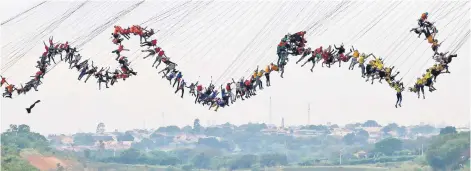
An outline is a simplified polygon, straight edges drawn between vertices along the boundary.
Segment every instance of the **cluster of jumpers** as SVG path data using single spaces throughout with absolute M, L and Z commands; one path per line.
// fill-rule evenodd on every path
M 111 52 L 119 55 L 116 59 L 120 65 L 120 69 L 116 69 L 110 73 L 110 67 L 98 69 L 90 59 L 82 60 L 82 57 L 76 47 L 72 48 L 68 41 L 64 43 L 53 43 L 53 37 L 49 37 L 49 47 L 44 41 L 45 53 L 44 51 L 37 62 L 38 70 L 34 75 L 32 79 L 25 84 L 25 87 L 21 83 L 19 88 L 13 84 L 8 83 L 5 77 L 1 77 L 1 86 L 6 85 L 4 94 L 3 92 L 3 97 L 8 98 L 12 98 L 13 92 L 16 91 L 18 95 L 27 93 L 32 89 L 38 91 L 38 86 L 42 84 L 41 80 L 47 72 L 47 69 L 52 66 L 51 62 L 57 65 L 55 57 L 58 55 L 60 56 L 60 62 L 62 61 L 69 64 L 69 69 L 76 69 L 79 73 L 78 80 L 82 80 L 85 75 L 86 77 L 84 81 L 86 83 L 92 75 L 97 79 L 97 81 L 100 90 L 103 82 L 107 88 L 109 88 L 108 84 L 113 85 L 120 79 L 124 80 L 132 75 L 137 75 L 137 72 L 135 72 L 129 67 L 129 63 L 126 57 L 120 55 L 120 52 L 127 51 L 121 43 L 123 39 L 119 37 L 121 35 L 128 39 L 130 34 L 138 35 L 143 39 L 147 41 L 154 33 L 152 29 L 148 31 L 138 26 L 133 26 L 130 28 L 120 30 L 122 34 L 112 33 L 114 38 L 113 43 L 117 44 L 118 48 Z M 65 57 L 62 56 L 65 51 Z
M 253 73 L 247 78 L 243 77 L 237 80 L 233 78 L 217 87 L 211 81 L 207 86 L 203 86 L 198 80 L 192 82 L 184 79 L 182 71 L 177 69 L 177 64 L 168 57 L 162 47 L 157 45 L 157 39 L 148 40 L 156 33 L 153 29 L 148 30 L 138 25 L 134 25 L 123 29 L 121 26 L 115 26 L 112 34 L 112 42 L 119 47 L 110 53 L 116 54 L 116 59 L 120 67 L 111 72 L 109 67 L 98 69 L 90 59 L 83 60 L 77 49 L 70 46 L 68 42 L 62 43 L 53 43 L 53 37 L 49 38 L 49 46 L 44 42 L 45 51 L 37 62 L 38 72 L 23 86 L 17 87 L 13 84 L 9 84 L 5 78 L 1 76 L 1 85 L 7 85 L 3 97 L 11 98 L 14 91 L 20 94 L 24 94 L 33 88 L 37 92 L 37 87 L 42 84 L 41 80 L 47 72 L 47 68 L 51 66 L 51 62 L 56 63 L 55 56 L 60 55 L 60 61 L 68 62 L 70 70 L 76 68 L 79 72 L 78 81 L 85 77 L 84 83 L 93 75 L 97 80 L 99 90 L 103 82 L 108 89 L 108 84 L 113 85 L 120 79 L 125 80 L 136 73 L 131 67 L 127 57 L 121 54 L 130 49 L 124 49 L 123 40 L 129 40 L 132 35 L 140 37 L 140 47 L 148 47 L 141 52 L 148 52 L 144 59 L 151 57 L 155 58 L 151 66 L 158 69 L 162 62 L 166 65 L 162 70 L 158 71 L 175 89 L 175 94 L 181 92 L 181 98 L 185 97 L 185 89 L 189 89 L 189 94 L 195 98 L 194 103 L 209 106 L 210 111 L 213 107 L 215 112 L 221 107 L 229 106 L 238 100 L 244 100 L 257 94 L 257 89 L 262 91 L 266 87 L 271 86 L 270 75 L 273 71 L 279 72 L 282 79 L 289 57 L 300 56 L 295 62 L 303 67 L 309 63 L 313 64 L 310 69 L 312 73 L 314 68 L 320 61 L 323 68 L 325 66 L 329 68 L 337 63 L 340 68 L 343 63 L 348 63 L 348 70 L 354 70 L 357 63 L 361 73 L 361 77 L 372 84 L 377 80 L 381 84 L 383 79 L 395 90 L 397 98 L 395 107 L 401 107 L 402 97 L 404 86 L 402 79 L 398 80 L 394 79 L 401 72 L 393 71 L 395 66 L 386 66 L 382 58 L 371 53 L 363 53 L 351 46 L 348 52 L 343 43 L 339 46 L 329 44 L 327 48 L 320 47 L 313 49 L 306 46 L 305 31 L 301 31 L 294 34 L 288 34 L 283 37 L 277 47 L 277 62 L 269 64 L 262 68 L 257 67 Z M 428 14 L 424 13 L 419 21 L 419 27 L 411 29 L 420 36 L 425 34 L 435 53 L 433 58 L 439 63 L 426 70 L 426 74 L 418 78 L 415 86 L 408 89 L 412 92 L 417 93 L 420 99 L 420 91 L 425 99 L 423 86 L 428 86 L 431 91 L 437 90 L 432 85 L 440 73 L 449 73 L 448 65 L 457 54 L 438 52 L 438 48 L 441 44 L 434 38 L 438 30 L 427 19 Z M 31 112 L 33 105 L 26 110 Z M 261 78 L 266 77 L 264 85 Z M 61 54 L 65 51 L 65 57 Z
M 433 22 L 428 22 L 428 12 L 423 13 L 418 21 L 418 27 L 410 29 L 411 33 L 413 30 L 418 35 L 419 39 L 422 34 L 426 35 L 425 41 L 426 39 L 431 46 L 434 53 L 432 58 L 437 62 L 433 66 L 426 69 L 424 74 L 419 77 L 418 76 L 414 86 L 408 88 L 410 92 L 417 93 L 418 98 L 420 98 L 420 93 L 425 100 L 424 87 L 428 87 L 430 92 L 437 90 L 434 86 L 437 76 L 443 73 L 450 73 L 448 68 L 453 58 L 457 57 L 457 55 L 449 52 L 439 52 L 439 48 L 443 42 L 437 43 L 439 42 L 436 38 L 438 31 Z
M 308 56 L 310 57 L 300 66 L 303 67 L 308 63 L 312 63 L 311 72 L 313 72 L 314 67 L 322 60 L 321 66 L 324 67 L 324 65 L 329 68 L 337 62 L 339 67 L 341 67 L 341 63 L 348 63 L 352 59 L 348 67 L 349 70 L 354 70 L 356 63 L 361 70 L 361 77 L 366 78 L 366 82 L 371 81 L 372 85 L 377 78 L 379 83 L 381 83 L 383 79 L 393 88 L 397 91 L 397 101 L 395 106 L 401 106 L 402 99 L 403 83 L 399 80 L 395 80 L 396 76 L 400 73 L 399 71 L 393 72 L 394 66 L 390 67 L 386 67 L 381 57 L 376 56 L 372 53 L 368 54 L 362 53 L 357 49 L 352 46 L 347 54 L 343 43 L 338 47 L 335 45 L 324 48 L 321 46 L 313 50 L 310 47 L 306 48 L 304 44 L 308 42 L 303 38 L 306 32 L 302 31 L 292 35 L 289 34 L 285 36 L 277 46 L 277 50 L 278 58 L 277 63 L 280 67 L 282 71 L 281 78 L 284 71 L 284 67 L 287 63 L 289 61 L 288 54 L 295 56 L 302 56 L 296 61 L 296 65 Z M 370 57 L 374 57 L 370 61 L 365 64 L 366 60 Z

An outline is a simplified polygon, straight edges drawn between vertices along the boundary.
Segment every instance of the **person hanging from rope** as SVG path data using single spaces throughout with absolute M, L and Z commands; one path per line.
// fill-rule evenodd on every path
M 148 50 L 150 47 L 155 47 L 157 44 L 157 39 L 152 39 L 154 40 L 144 42 L 140 44 L 142 45 L 139 46 L 143 47 L 144 46 L 148 46 Z
M 0 75 L 1 80 L 0 81 L 0 86 L 1 88 L 4 84 L 8 85 L 8 82 L 7 82 L 5 77 L 1 76 Z
M 71 47 L 68 53 L 66 53 L 66 61 L 69 60 L 67 61 L 71 61 L 73 58 L 76 52 L 80 52 L 76 49 L 76 47 L 72 48 Z
M 157 70 L 158 68 L 158 67 L 161 63 L 162 62 L 166 63 L 168 60 L 170 63 L 169 57 L 167 57 L 164 50 L 163 50 L 159 47 L 158 46 L 155 50 L 157 54 L 158 51 L 158 54 L 152 66 L 153 68 L 154 66 L 157 62 L 159 63 L 155 66 Z
M 180 81 L 179 82 L 179 83 L 175 92 L 175 94 L 180 90 L 182 91 L 181 98 L 183 98 L 184 94 L 184 88 L 186 87 L 186 83 L 184 79 L 181 79 L 182 80 Z M 179 79 L 175 79 L 177 80 L 175 81 L 179 80 L 181 80 Z M 178 73 L 181 75 L 181 72 Z M 178 78 L 178 74 L 177 77 Z
M 366 66 L 365 69 L 366 72 L 365 73 L 366 81 L 364 82 L 368 82 L 370 77 L 371 77 L 371 84 L 373 84 L 374 76 L 375 72 L 374 74 L 376 67 L 375 69 L 374 62 L 373 60 L 370 60 Z
M 422 27 L 429 27 L 433 25 L 433 24 L 428 21 L 427 22 L 428 16 L 428 12 L 425 12 L 424 14 L 423 12 L 419 20 L 418 21 L 419 26 Z
M 80 80 L 84 77 L 82 76 L 85 76 L 89 68 L 88 61 L 87 59 L 86 61 L 82 62 L 79 67 L 78 69 L 82 69 L 80 71 L 79 77 L 78 75 L 78 80 Z M 93 61 L 92 62 L 93 64 Z
M 391 85 L 391 87 L 395 89 L 396 93 L 396 98 L 397 98 L 395 106 L 397 109 L 397 106 L 402 107 L 401 105 L 402 101 L 402 92 L 404 91 L 404 87 L 402 82 L 398 81 L 397 82 L 393 82 Z
M 16 89 L 15 85 L 11 84 L 9 84 L 5 87 L 5 91 L 2 96 L 5 98 L 12 98 L 12 94 Z
M 222 107 L 226 106 L 230 106 L 229 104 L 229 100 L 230 96 L 226 90 L 226 88 L 225 90 L 222 86 L 222 84 L 220 85 L 221 93 L 221 98 L 223 102 L 224 102 L 222 106 L 220 104 L 219 102 L 219 105 Z
M 117 55 L 116 60 L 118 60 L 121 55 L 119 54 L 124 50 L 125 51 L 129 51 L 129 49 L 124 49 L 124 46 L 123 45 L 119 45 L 118 49 L 113 51 L 112 52 L 112 53 L 116 53 Z
M 296 63 L 297 64 L 305 58 L 306 56 L 311 55 L 311 48 L 309 48 L 305 49 L 302 53 L 302 55 Z
M 179 71 L 176 76 L 175 80 L 172 86 L 173 87 L 175 87 L 175 84 L 177 84 L 177 88 L 180 87 L 180 80 L 181 80 L 183 75 L 181 75 L 183 74 Z
M 51 60 L 54 62 L 55 65 L 56 63 L 53 56 L 53 49 L 54 51 L 53 47 L 47 47 L 47 45 L 45 43 L 44 41 L 43 43 L 46 49 L 48 61 L 49 65 Z
M 129 27 L 127 29 L 123 29 L 121 33 L 121 36 L 122 34 L 124 38 L 125 37 L 128 41 L 130 38 L 131 31 Z
M 348 52 L 347 54 L 341 53 L 343 54 L 338 54 L 338 57 L 339 67 L 341 67 L 341 64 L 342 62 L 347 63 L 352 57 L 352 55 L 349 55 L 353 52 Z
M 424 85 L 428 87 L 429 87 L 429 91 L 432 92 L 436 90 L 436 88 L 432 85 L 434 84 L 431 72 L 431 69 L 427 69 L 425 74 L 422 75 L 424 81 Z
M 226 87 L 225 87 L 228 97 L 229 95 L 228 101 L 229 99 L 232 105 L 233 103 L 234 102 L 236 97 L 234 96 L 231 85 L 232 85 L 232 82 L 228 82 L 227 84 L 226 82 Z
M 287 63 L 288 59 L 287 60 L 288 52 L 284 51 L 282 52 L 281 53 L 281 58 L 279 66 L 278 64 L 279 68 L 280 72 L 281 70 L 281 75 L 280 73 L 281 78 L 283 78 L 284 70 L 285 72 L 284 68 Z
M 113 37 L 113 41 L 112 39 L 113 44 L 117 45 L 121 45 L 123 40 L 125 39 L 119 37 L 121 36 L 118 34 L 111 33 Z
M 255 76 L 256 82 L 256 83 L 258 86 L 261 91 L 263 88 L 263 84 L 261 80 L 261 78 L 262 78 L 264 74 L 264 70 L 259 70 L 256 77 Z
M 122 30 L 123 30 L 121 26 L 116 26 L 115 24 L 114 28 L 114 32 L 112 33 L 117 34 L 121 34 Z
M 359 51 L 352 46 L 352 49 L 349 51 L 353 51 L 353 53 L 352 57 L 353 57 L 349 67 L 349 70 L 353 70 L 355 65 L 358 63 L 359 55 L 360 55 Z
M 122 56 L 118 61 L 120 65 L 121 63 L 121 71 L 128 76 L 131 74 L 136 75 L 137 75 L 137 72 L 133 71 L 130 67 L 129 69 L 130 62 L 129 62 L 127 57 Z
M 434 64 L 434 65 L 431 69 L 431 73 L 433 77 L 433 81 L 436 82 L 436 80 L 437 76 L 441 74 L 441 73 L 445 73 L 443 72 L 444 68 L 443 65 L 439 64 Z
M 97 72 L 96 72 L 95 76 L 97 79 L 97 81 L 99 85 L 99 90 L 101 90 L 101 83 L 105 83 L 106 88 L 109 88 L 108 83 L 109 82 L 105 79 L 105 75 L 103 73 L 104 69 L 102 68 Z
M 163 78 L 169 73 L 176 68 L 177 64 L 170 61 L 171 60 L 167 60 L 165 61 L 167 64 L 166 68 L 165 68 L 158 72 L 159 74 L 165 71 L 164 76 L 161 77 Z
M 238 96 L 239 97 L 243 100 L 246 100 L 242 97 L 244 96 L 243 91 L 244 93 L 243 86 L 244 88 L 244 83 L 241 81 L 243 80 L 236 82 L 235 81 L 232 77 L 232 83 L 236 85 L 236 91 L 235 98 L 236 100 Z
M 284 41 L 282 41 L 282 43 L 281 41 L 277 47 L 277 54 L 278 56 L 277 65 L 280 66 L 280 62 L 282 58 L 282 52 L 286 52 L 287 50 L 286 46 L 286 42 Z
M 365 78 L 366 72 L 364 63 L 365 61 L 368 57 L 374 55 L 372 54 L 367 55 L 364 53 L 362 53 L 358 59 L 358 62 L 361 69 L 362 77 Z
M 323 68 L 325 63 L 329 69 L 330 67 L 330 65 L 332 60 L 330 60 L 331 52 L 331 47 L 329 44 L 329 46 L 326 50 L 325 48 L 321 55 L 323 60 L 323 63 L 322 61 L 321 65 Z
M 416 92 L 418 93 L 418 98 L 420 98 L 420 92 L 422 92 L 423 98 L 424 99 L 425 99 L 424 88 L 424 83 L 423 79 L 422 79 L 419 77 L 418 77 L 416 82 L 415 85 Z
M 431 47 L 435 54 L 438 54 L 438 49 L 441 45 L 443 42 L 443 40 L 441 43 L 437 43 L 439 42 L 435 39 L 432 44 Z
M 80 61 L 82 57 L 80 54 L 76 54 L 78 55 L 75 55 L 74 59 L 70 61 L 69 62 L 69 69 L 71 69 L 75 66 L 77 66 L 77 65 Z
M 196 91 L 195 91 L 197 84 L 198 86 L 198 80 L 196 83 L 192 83 L 188 86 L 186 87 L 190 89 L 189 91 L 190 95 L 195 96 L 196 98 L 197 94 L 196 96 Z
M 156 56 L 154 55 L 160 51 L 160 47 L 156 47 L 158 48 L 143 50 L 140 51 L 143 52 L 148 52 L 150 53 L 146 56 L 142 58 L 145 59 L 151 56 Z
M 142 42 L 142 37 L 146 43 L 147 41 L 147 39 L 151 37 L 151 36 L 155 34 L 154 30 L 152 29 L 150 29 L 150 31 L 145 30 L 142 36 L 140 37 L 141 39 L 140 41 Z
M 266 66 L 264 76 L 265 74 L 266 81 L 266 85 L 267 87 L 271 86 L 270 81 L 270 74 L 272 70 L 271 69 L 270 65 L 274 65 L 273 64 L 272 62 L 271 64 Z
M 203 94 L 203 86 L 200 84 L 195 84 L 197 85 L 196 89 L 197 91 L 196 95 L 197 94 L 195 98 L 195 105 L 198 101 L 199 104 L 199 100 Z
M 84 81 L 85 84 L 91 76 L 94 75 L 96 75 L 94 74 L 98 71 L 97 69 L 98 67 L 97 66 L 93 66 L 93 62 L 92 60 L 91 69 L 86 72 L 87 77 L 86 78 Z
M 32 112 L 31 111 L 35 106 L 35 105 L 40 102 L 42 101 L 39 100 L 35 101 L 32 105 L 31 104 L 29 108 L 26 108 L 26 110 L 28 114 Z
M 442 64 L 446 71 L 446 73 L 450 73 L 449 69 L 448 64 L 450 64 L 453 58 L 457 57 L 457 54 L 451 54 L 447 56 L 446 55 L 450 52 L 445 52 L 447 53 L 439 53 L 437 58 L 441 60 L 438 61 Z

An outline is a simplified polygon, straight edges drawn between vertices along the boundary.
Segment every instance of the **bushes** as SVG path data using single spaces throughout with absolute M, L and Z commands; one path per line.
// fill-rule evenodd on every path
M 384 156 L 386 157 L 372 158 L 365 159 L 351 160 L 347 161 L 347 163 L 351 165 L 368 164 L 382 163 L 391 162 L 398 162 L 409 161 L 413 160 L 418 156 Z

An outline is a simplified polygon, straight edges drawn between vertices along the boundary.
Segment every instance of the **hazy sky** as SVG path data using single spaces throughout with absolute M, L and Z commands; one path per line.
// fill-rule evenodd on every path
M 209 122 L 216 124 L 228 122 L 239 124 L 250 122 L 270 122 L 269 112 L 271 99 L 272 122 L 279 125 L 283 116 L 287 125 L 308 124 L 307 110 L 310 103 L 310 124 L 324 124 L 328 122 L 343 124 L 373 119 L 383 124 L 394 122 L 407 125 L 424 123 L 439 124 L 468 125 L 470 111 L 469 38 L 458 52 L 459 57 L 454 59 L 450 68 L 451 74 L 442 74 L 437 80 L 435 93 L 426 92 L 427 99 L 417 99 L 416 94 L 404 93 L 403 108 L 394 108 L 396 92 L 385 84 L 370 84 L 360 77 L 360 69 L 348 70 L 346 66 L 327 68 L 316 66 L 313 73 L 309 72 L 310 64 L 302 68 L 293 62 L 299 57 L 293 57 L 286 69 L 285 78 L 281 79 L 276 73 L 272 74 L 272 86 L 258 92 L 257 96 L 216 112 L 202 106 L 193 104 L 194 98 L 187 96 L 182 100 L 152 66 L 153 59 L 143 60 L 138 38 L 124 41 L 124 46 L 132 51 L 122 53 L 133 61 L 133 68 L 138 72 L 138 76 L 119 82 L 110 89 L 99 91 L 93 79 L 87 84 L 77 81 L 78 71 L 68 70 L 64 64 L 56 66 L 44 79 L 39 91 L 9 99 L 1 99 L 1 130 L 7 129 L 9 124 L 29 124 L 33 130 L 43 133 L 67 133 L 79 131 L 94 131 L 99 122 L 105 123 L 108 130 L 121 130 L 146 127 L 151 128 L 173 124 L 181 126 L 189 124 L 198 117 L 204 126 Z M 125 26 L 142 23 L 152 17 L 157 17 L 143 25 L 160 31 L 156 35 L 160 45 L 184 73 L 185 81 L 199 80 L 207 85 L 212 77 L 218 85 L 234 78 L 246 77 L 258 64 L 263 67 L 276 59 L 276 45 L 285 34 L 307 29 L 308 46 L 313 48 L 343 43 L 347 46 L 353 45 L 362 52 L 371 53 L 386 59 L 386 64 L 396 66 L 401 72 L 399 78 L 404 77 L 403 82 L 413 84 L 411 80 L 422 74 L 428 66 L 433 66 L 431 45 L 408 30 L 417 25 L 417 20 L 422 12 L 429 12 L 429 20 L 435 21 L 439 31 L 437 39 L 445 40 L 440 50 L 453 50 L 469 28 L 469 3 L 464 5 L 465 1 L 351 1 L 326 21 L 326 15 L 341 1 L 233 1 L 198 1 L 183 5 L 176 10 L 164 13 L 173 7 L 180 5 L 185 1 L 155 1 L 145 2 L 134 10 L 118 20 L 115 24 Z M 14 83 L 25 82 L 36 72 L 34 64 L 43 51 L 42 41 L 53 35 L 56 41 L 73 41 L 77 44 L 86 40 L 92 31 L 138 1 L 90 1 L 65 20 L 60 21 L 64 14 L 80 5 L 82 1 L 51 1 L 2 26 L 0 31 L 2 76 Z M 80 52 L 84 58 L 91 58 L 97 65 L 116 67 L 115 55 L 109 53 L 117 47 L 111 43 L 110 34 L 113 30 L 112 25 L 102 33 L 86 43 Z M 3 21 L 41 2 L 1 0 L 0 16 Z M 29 116 L 24 109 L 39 98 L 42 102 L 35 107 Z

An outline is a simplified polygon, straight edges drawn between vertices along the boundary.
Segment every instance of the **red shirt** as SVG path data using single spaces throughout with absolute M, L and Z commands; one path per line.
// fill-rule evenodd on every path
M 124 48 L 124 46 L 123 45 L 119 45 L 118 50 L 120 53 Z
M 198 85 L 197 87 L 197 91 L 202 91 L 203 88 L 202 85 Z
M 164 55 L 164 51 L 162 49 L 160 52 L 159 50 L 158 56 L 163 56 Z
M 245 83 L 246 86 L 250 86 L 251 84 L 252 83 L 248 80 L 246 80 Z
M 158 53 L 156 52 L 160 52 L 161 48 L 159 47 L 157 48 L 155 48 L 155 52 Z
M 157 40 L 155 39 L 151 41 L 151 44 L 155 46 L 157 44 Z

